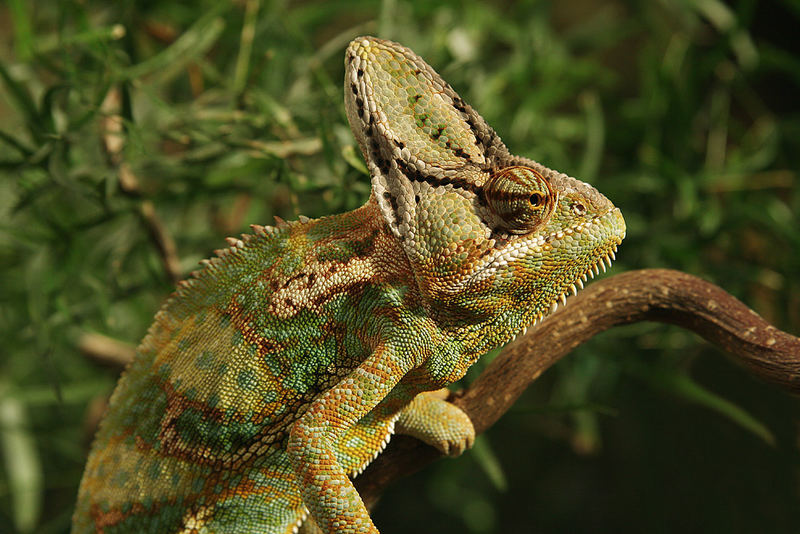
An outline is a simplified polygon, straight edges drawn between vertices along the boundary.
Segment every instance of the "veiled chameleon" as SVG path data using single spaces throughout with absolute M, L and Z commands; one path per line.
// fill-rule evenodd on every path
M 507 341 L 542 316 L 600 262 L 612 257 L 626 230 L 620 211 L 590 185 L 510 154 L 494 131 L 416 53 L 395 43 L 366 37 L 353 40 L 346 52 L 345 99 L 347 115 L 372 177 L 372 195 L 364 206 L 350 213 L 268 227 L 257 226 L 182 284 L 163 307 L 115 391 L 93 447 L 81 485 L 73 532 L 150 532 L 287 533 L 297 529 L 309 512 L 322 532 L 378 532 L 348 476 L 357 474 L 383 449 L 394 431 L 411 434 L 452 455 L 469 447 L 475 434 L 465 414 L 433 392 L 459 379 L 484 352 Z

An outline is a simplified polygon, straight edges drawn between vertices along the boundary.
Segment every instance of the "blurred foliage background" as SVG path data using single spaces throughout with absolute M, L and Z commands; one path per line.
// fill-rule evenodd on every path
M 120 370 L 89 355 L 130 352 L 177 281 L 224 244 L 223 237 L 248 231 L 248 224 L 341 212 L 359 206 L 368 197 L 368 182 L 342 106 L 343 49 L 354 36 L 367 33 L 400 41 L 424 57 L 494 126 L 511 150 L 593 183 L 623 210 L 629 229 L 613 271 L 650 267 L 672 267 L 709 279 L 736 295 L 781 329 L 800 334 L 800 251 L 798 173 L 800 157 L 800 62 L 796 37 L 800 2 L 743 0 L 371 1 L 186 0 L 182 1 L 8 0 L 0 6 L 0 330 L 0 532 L 66 532 L 93 425 Z M 546 373 L 511 411 L 460 460 L 442 461 L 390 488 L 373 514 L 382 532 L 800 532 L 800 401 L 754 380 L 697 337 L 672 326 L 641 324 L 606 332 Z

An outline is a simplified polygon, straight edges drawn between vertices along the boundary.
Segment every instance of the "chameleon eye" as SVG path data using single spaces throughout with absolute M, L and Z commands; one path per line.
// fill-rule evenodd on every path
M 484 186 L 484 195 L 491 210 L 500 219 L 502 227 L 511 233 L 523 234 L 531 231 L 545 220 L 549 212 L 547 207 L 552 204 L 552 195 L 549 184 L 538 172 L 528 167 L 515 166 L 502 169 L 493 174 Z

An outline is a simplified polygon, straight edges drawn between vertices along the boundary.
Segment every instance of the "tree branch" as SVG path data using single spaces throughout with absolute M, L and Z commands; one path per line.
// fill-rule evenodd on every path
M 693 331 L 729 353 L 757 377 L 795 393 L 800 393 L 800 339 L 775 328 L 738 300 L 717 286 L 685 273 L 669 270 L 654 269 L 628 272 L 593 283 L 526 335 L 509 344 L 462 395 L 451 400 L 469 415 L 478 434 L 484 432 L 506 412 L 532 381 L 569 352 L 595 335 L 615 326 L 644 321 L 672 323 Z M 354 482 L 368 506 L 375 502 L 381 491 L 393 481 L 418 470 L 440 456 L 433 448 L 406 436 L 396 436 L 390 445 Z

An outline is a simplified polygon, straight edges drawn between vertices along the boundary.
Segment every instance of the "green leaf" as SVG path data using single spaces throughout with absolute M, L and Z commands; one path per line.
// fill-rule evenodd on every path
M 159 53 L 140 63 L 122 71 L 121 78 L 125 80 L 137 79 L 150 75 L 154 75 L 153 83 L 157 84 L 166 82 L 175 76 L 188 64 L 207 52 L 221 35 L 225 25 L 222 19 L 217 16 L 222 8 L 216 8 L 202 17 L 168 47 Z
M 14 79 L 8 71 L 2 61 L 0 61 L 0 76 L 7 87 L 16 103 L 19 110 L 22 111 L 26 122 L 30 125 L 38 123 L 39 117 L 39 113 L 36 105 L 27 87 Z
M 597 177 L 603 154 L 603 149 L 605 141 L 605 126 L 603 112 L 597 93 L 593 91 L 588 91 L 580 95 L 579 103 L 585 115 L 585 147 L 579 175 L 585 180 L 592 181 Z
M 21 59 L 26 60 L 30 59 L 33 54 L 33 42 L 34 42 L 30 19 L 27 8 L 30 3 L 20 0 L 9 0 L 8 5 L 14 32 L 14 39 L 16 52 Z
M 24 141 L 18 139 L 10 134 L 0 130 L 0 142 L 4 142 L 12 147 L 18 151 L 22 155 L 26 157 L 32 154 L 33 150 L 25 145 Z
M 343 159 L 353 168 L 357 170 L 362 174 L 369 175 L 367 168 L 360 156 L 356 152 L 354 145 L 344 145 L 341 150 Z
M 507 480 L 502 467 L 486 435 L 481 435 L 476 437 L 475 442 L 471 451 L 474 459 L 483 470 L 495 488 L 500 491 L 505 491 L 508 486 Z
M 33 532 L 39 520 L 43 498 L 43 480 L 42 467 L 38 454 L 33 434 L 26 424 L 28 418 L 24 404 L 15 396 L 7 395 L 0 398 L 0 440 L 8 483 L 11 493 L 12 515 L 16 529 L 22 533 Z
M 775 445 L 775 438 L 772 432 L 763 424 L 739 406 L 709 390 L 686 375 L 669 368 L 661 367 L 655 372 L 642 366 L 634 371 L 639 376 L 658 388 L 694 403 L 714 411 L 722 415 L 770 445 Z

